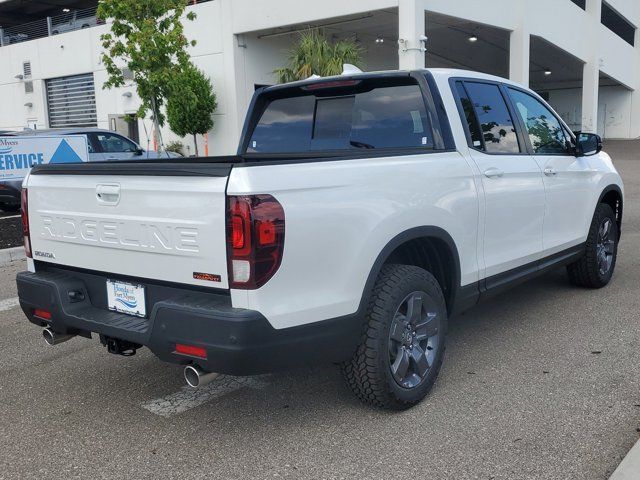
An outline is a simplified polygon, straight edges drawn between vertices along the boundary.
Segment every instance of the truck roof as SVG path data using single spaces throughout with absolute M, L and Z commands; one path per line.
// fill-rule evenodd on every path
M 470 70 L 446 68 L 426 68 L 417 70 L 391 70 L 351 73 L 325 77 L 311 77 L 306 79 L 293 82 L 266 87 L 265 91 L 277 90 L 294 86 L 303 86 L 311 84 L 354 79 L 360 79 L 384 77 L 396 77 L 410 74 L 412 72 L 429 72 L 436 77 L 448 78 L 453 77 L 475 78 L 496 81 L 521 86 L 517 83 L 505 78 L 485 73 Z

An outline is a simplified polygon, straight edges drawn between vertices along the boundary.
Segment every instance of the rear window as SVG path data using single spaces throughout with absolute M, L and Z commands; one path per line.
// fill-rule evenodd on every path
M 256 125 L 247 146 L 247 153 L 289 153 L 328 150 L 344 150 L 406 148 L 433 148 L 433 134 L 420 89 L 417 84 L 387 86 L 372 88 L 364 82 L 349 89 L 340 88 L 340 94 L 332 94 L 331 89 L 306 92 L 299 88 L 294 91 L 298 96 L 274 99 L 268 103 Z

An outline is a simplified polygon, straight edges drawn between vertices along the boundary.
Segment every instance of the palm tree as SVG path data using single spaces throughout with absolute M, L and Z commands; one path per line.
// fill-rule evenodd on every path
M 354 40 L 341 40 L 332 45 L 318 30 L 311 30 L 301 33 L 298 41 L 289 52 L 287 66 L 275 70 L 278 82 L 283 83 L 305 79 L 312 75 L 326 76 L 337 75 L 342 72 L 344 63 L 352 64 L 358 67 L 362 66 L 362 57 L 363 49 Z

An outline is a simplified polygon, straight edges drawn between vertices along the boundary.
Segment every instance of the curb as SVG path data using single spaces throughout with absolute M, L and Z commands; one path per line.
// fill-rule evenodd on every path
M 17 247 L 13 248 L 4 249 L 0 250 L 0 267 L 8 265 L 12 262 L 20 260 L 25 258 L 24 247 Z
M 637 441 L 610 477 L 609 480 L 637 480 L 640 470 L 640 441 Z

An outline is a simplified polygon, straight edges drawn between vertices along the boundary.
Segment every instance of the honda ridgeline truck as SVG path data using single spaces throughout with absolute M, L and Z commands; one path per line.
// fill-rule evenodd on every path
M 541 97 L 509 80 L 467 71 L 437 69 L 352 74 L 261 88 L 253 97 L 236 156 L 145 162 L 97 163 L 35 166 L 24 183 L 22 211 L 28 270 L 16 276 L 21 306 L 29 320 L 42 328 L 49 344 L 97 334 L 110 353 L 129 355 L 145 345 L 164 361 L 185 365 L 185 378 L 191 386 L 203 385 L 218 374 L 251 375 L 323 362 L 339 362 L 348 384 L 363 402 L 398 410 L 419 403 L 433 385 L 443 360 L 448 318 L 493 294 L 558 266 L 566 266 L 572 284 L 595 289 L 608 284 L 615 268 L 623 206 L 623 183 L 596 134 L 574 134 Z

